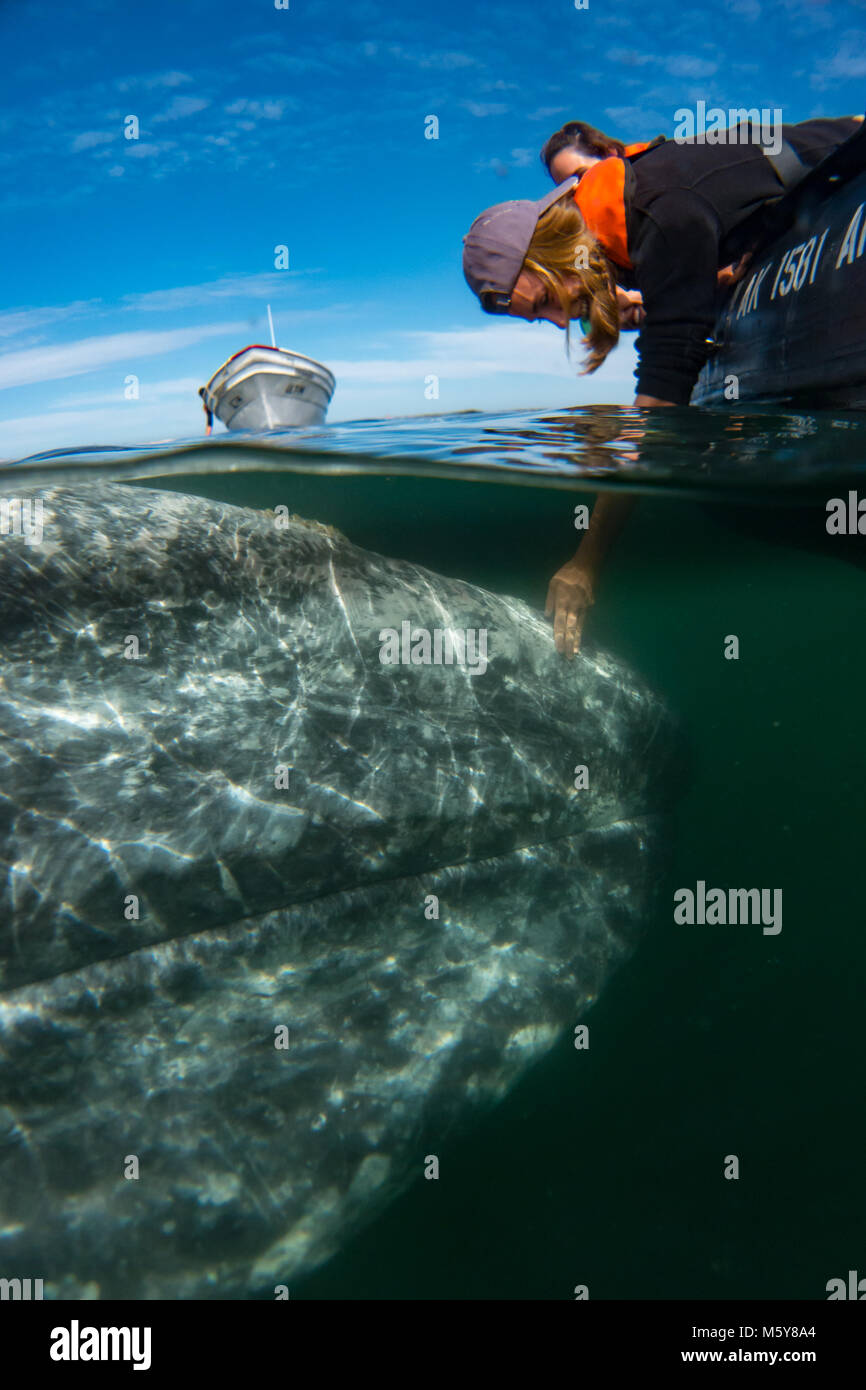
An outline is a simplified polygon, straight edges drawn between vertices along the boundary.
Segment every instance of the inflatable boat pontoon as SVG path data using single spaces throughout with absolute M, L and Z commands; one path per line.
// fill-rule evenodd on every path
M 819 166 L 779 204 L 772 217 L 780 231 L 756 252 L 747 272 L 722 305 L 714 334 L 715 348 L 696 385 L 690 403 L 700 405 L 730 405 L 740 402 L 790 403 L 802 407 L 866 408 L 866 125 Z

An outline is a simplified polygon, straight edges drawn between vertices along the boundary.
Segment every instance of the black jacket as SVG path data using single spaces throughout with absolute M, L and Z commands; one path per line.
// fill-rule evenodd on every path
M 637 341 L 640 360 L 636 373 L 639 393 L 685 405 L 710 351 L 718 306 L 717 270 L 742 254 L 762 212 L 779 198 L 783 186 L 758 142 L 717 145 L 668 141 L 626 161 L 625 201 L 628 248 L 634 271 L 620 280 L 641 289 L 647 318 Z M 852 118 L 814 120 L 782 127 L 782 134 L 806 165 L 815 164 L 860 127 Z

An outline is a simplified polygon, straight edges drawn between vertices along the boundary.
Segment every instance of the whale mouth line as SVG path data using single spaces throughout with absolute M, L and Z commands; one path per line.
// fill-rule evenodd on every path
M 631 828 L 647 820 L 645 816 L 624 817 L 516 845 L 497 853 L 427 866 L 420 874 L 402 873 L 374 878 L 368 882 L 355 882 L 326 893 L 316 893 L 295 898 L 290 902 L 239 915 L 208 925 L 202 922 L 186 931 L 164 935 L 103 954 L 49 973 L 36 973 L 6 986 L 0 978 L 0 1011 L 6 998 L 11 1002 L 15 992 L 49 982 L 67 979 L 93 968 L 129 959 L 139 954 L 193 939 L 250 927 L 268 917 L 300 911 L 314 903 L 329 903 L 340 897 L 420 878 L 431 879 L 435 876 L 473 866 L 481 872 L 495 862 L 536 851 L 587 835 L 602 835 L 607 832 Z M 88 930 L 97 931 L 102 929 L 83 923 Z

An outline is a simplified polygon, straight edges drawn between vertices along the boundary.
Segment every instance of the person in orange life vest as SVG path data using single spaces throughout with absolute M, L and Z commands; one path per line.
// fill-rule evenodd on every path
M 584 122 L 572 121 L 566 123 L 546 141 L 540 153 L 541 161 L 555 183 L 559 184 L 575 174 L 579 178 L 591 166 L 608 157 L 629 158 L 664 143 L 666 136 L 660 135 L 648 142 L 638 142 L 627 145 Z M 620 309 L 620 329 L 638 329 L 645 317 L 640 291 L 618 284 L 616 293 Z M 717 274 L 717 284 L 723 288 L 731 287 L 744 275 L 751 256 L 745 254 L 737 263 L 720 269 Z
M 540 153 L 541 160 L 556 185 L 573 176 L 580 177 L 591 166 L 608 157 L 630 157 L 664 141 L 665 137 L 660 135 L 651 142 L 626 144 L 615 138 L 607 135 L 585 122 L 571 121 L 565 124 L 546 141 Z M 616 292 L 620 311 L 620 330 L 634 330 L 639 328 L 645 317 L 640 292 L 617 284 Z
M 476 219 L 464 241 L 463 267 L 466 280 L 486 311 L 549 321 L 568 332 L 571 319 L 580 319 L 588 352 L 586 371 L 595 371 L 618 341 L 620 314 L 616 294 L 617 283 L 633 284 L 642 294 L 646 317 L 639 336 L 636 406 L 685 405 L 711 348 L 716 315 L 718 270 L 739 258 L 754 243 L 762 216 L 797 179 L 859 129 L 858 118 L 817 119 L 782 127 L 782 157 L 769 155 L 753 132 L 730 131 L 727 143 L 665 142 L 624 158 L 607 156 L 590 165 L 579 179 L 572 176 L 540 201 L 516 200 L 489 208 Z M 609 494 L 598 498 L 588 528 L 575 556 L 555 574 L 548 589 L 547 612 L 553 614 L 556 648 L 568 657 L 575 655 L 603 560 L 634 502 Z

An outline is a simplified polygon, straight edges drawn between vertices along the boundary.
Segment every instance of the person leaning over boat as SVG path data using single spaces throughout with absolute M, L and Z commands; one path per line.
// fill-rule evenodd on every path
M 614 137 L 609 136 L 587 123 L 579 121 L 570 121 L 565 124 L 546 141 L 539 158 L 557 185 L 573 175 L 580 175 L 602 159 L 613 156 L 622 158 L 634 156 L 664 143 L 665 138 L 662 134 L 647 142 L 626 144 Z
M 739 259 L 757 239 L 766 211 L 813 166 L 860 128 L 858 116 L 783 125 L 781 153 L 773 157 L 737 127 L 723 144 L 666 141 L 626 157 L 609 156 L 589 166 L 579 179 L 571 177 L 540 201 L 516 200 L 490 207 L 474 221 L 464 241 L 463 263 L 465 278 L 487 312 L 549 321 L 568 332 L 571 319 L 580 319 L 588 352 L 586 371 L 596 371 L 618 341 L 621 314 L 616 293 L 618 286 L 640 290 L 646 315 L 638 341 L 636 406 L 686 405 L 711 347 L 717 307 L 717 270 Z M 592 605 L 600 567 L 634 502 L 605 494 L 596 501 L 589 527 L 574 557 L 552 577 L 545 611 L 553 614 L 556 649 L 570 657 L 577 651 L 588 608 Z
M 580 177 L 593 165 L 608 157 L 631 157 L 664 142 L 665 137 L 660 135 L 650 142 L 626 144 L 614 137 L 608 136 L 588 123 L 570 120 L 546 141 L 540 153 L 541 160 L 556 185 L 573 176 Z M 637 330 L 645 318 L 640 291 L 617 284 L 616 292 L 620 315 L 620 330 Z
M 608 157 L 630 158 L 665 142 L 666 136 L 660 135 L 650 141 L 625 144 L 615 137 L 609 136 L 587 123 L 579 121 L 569 121 L 548 138 L 540 152 L 540 160 L 556 185 L 573 176 L 580 177 L 593 165 Z M 645 316 L 639 291 L 618 285 L 617 290 L 621 330 L 638 328 Z M 717 273 L 717 285 L 723 288 L 733 286 L 744 273 L 749 257 L 745 254 L 737 263 L 720 268 Z

